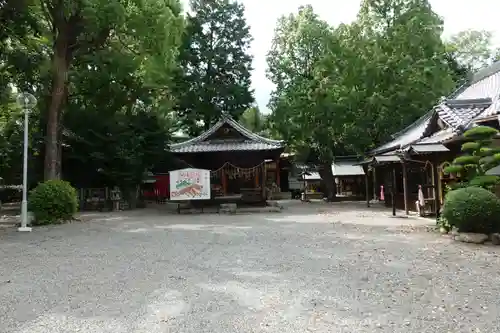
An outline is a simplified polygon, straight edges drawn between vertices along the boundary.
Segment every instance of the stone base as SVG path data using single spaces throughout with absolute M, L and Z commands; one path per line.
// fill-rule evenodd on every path
M 292 195 L 291 192 L 277 192 L 272 194 L 273 199 L 278 200 L 288 200 L 292 199 Z
M 226 214 L 235 214 L 237 209 L 237 204 L 233 203 L 225 203 L 220 205 L 219 213 Z
M 266 201 L 267 206 L 270 207 L 276 208 L 278 210 L 282 210 L 283 208 L 283 206 L 277 201 L 270 200 Z
M 459 233 L 458 235 L 454 236 L 454 240 L 464 242 L 466 243 L 481 244 L 485 243 L 488 239 L 488 235 L 484 234 L 468 233 Z
M 490 239 L 493 245 L 500 245 L 500 233 L 495 233 L 490 235 Z
M 18 230 L 20 232 L 31 232 L 32 230 L 32 228 L 30 227 L 19 227 Z

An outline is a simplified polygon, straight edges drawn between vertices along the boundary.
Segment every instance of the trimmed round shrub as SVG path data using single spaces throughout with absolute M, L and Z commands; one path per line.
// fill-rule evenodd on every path
M 488 126 L 479 126 L 471 128 L 464 133 L 464 137 L 468 139 L 476 140 L 489 139 L 495 135 L 498 134 L 499 131 L 492 127 Z
M 481 147 L 479 143 L 477 142 L 467 142 L 463 144 L 461 148 L 462 151 L 474 151 L 480 148 Z
M 29 201 L 29 209 L 33 212 L 35 221 L 32 223 L 38 225 L 42 225 L 60 223 L 71 220 L 78 209 L 78 200 L 77 191 L 72 187 L 70 183 L 62 180 L 50 180 L 39 184 L 30 192 Z
M 457 228 L 459 232 L 490 233 L 500 231 L 500 199 L 493 193 L 485 189 L 478 187 L 465 187 L 448 192 L 446 196 L 442 214 L 443 218 L 447 220 L 450 225 Z

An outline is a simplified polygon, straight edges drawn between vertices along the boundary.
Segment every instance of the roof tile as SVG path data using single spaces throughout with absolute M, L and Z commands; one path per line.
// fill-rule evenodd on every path
M 268 144 L 249 141 L 245 141 L 243 142 L 214 143 L 209 142 L 205 142 L 179 147 L 171 151 L 178 153 L 193 153 L 206 152 L 229 151 L 249 151 L 270 150 L 274 150 L 280 148 L 275 145 Z
M 194 153 L 205 152 L 228 151 L 245 151 L 268 150 L 274 150 L 284 148 L 284 142 L 281 140 L 274 140 L 263 137 L 250 131 L 228 116 L 225 116 L 208 130 L 197 137 L 183 142 L 170 145 L 170 151 L 176 153 Z M 224 125 L 225 123 L 232 127 L 247 139 L 244 141 L 229 141 L 220 140 L 206 141 L 211 135 Z

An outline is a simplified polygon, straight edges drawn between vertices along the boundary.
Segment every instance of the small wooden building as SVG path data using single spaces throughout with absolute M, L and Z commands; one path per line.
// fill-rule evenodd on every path
M 323 192 L 325 187 L 325 183 L 317 170 L 317 166 L 311 164 L 307 165 L 297 164 L 290 160 L 290 154 L 282 154 L 281 159 L 281 165 L 288 165 L 284 171 L 287 177 L 282 177 L 281 188 L 283 192 L 290 191 L 294 198 L 300 197 L 300 193 L 305 189 L 309 198 L 323 198 Z M 358 156 L 337 156 L 331 167 L 335 183 L 337 196 L 340 197 L 362 199 L 365 197 L 365 173 L 363 169 L 359 164 L 360 160 Z M 283 184 L 288 180 L 288 187 Z M 293 189 L 290 184 L 294 184 Z
M 499 128 L 500 96 L 500 61 L 490 67 L 477 73 L 470 82 L 461 87 L 447 99 L 442 99 L 438 105 L 414 123 L 403 130 L 393 135 L 393 140 L 370 152 L 369 158 L 363 163 L 371 181 L 371 199 L 383 200 L 387 206 L 393 206 L 398 209 L 404 209 L 406 212 L 420 210 L 427 214 L 438 215 L 443 202 L 445 189 L 448 184 L 457 180 L 452 176 L 444 174 L 443 169 L 456 157 L 460 154 L 460 149 L 463 138 L 462 134 L 468 129 L 479 124 Z M 423 195 L 423 204 L 419 194 L 419 190 Z
M 359 158 L 356 156 L 341 156 L 336 158 L 335 162 L 332 165 L 332 172 L 335 181 L 337 196 L 343 196 L 341 197 L 362 199 L 365 195 L 366 179 L 364 170 L 359 164 Z
M 280 155 L 284 149 L 283 141 L 268 139 L 251 132 L 229 116 L 224 115 L 215 125 L 199 136 L 186 141 L 170 145 L 170 152 L 183 161 L 191 167 L 211 170 L 211 189 L 212 197 L 233 199 L 240 198 L 242 202 L 251 203 L 263 203 L 272 191 L 279 191 L 280 183 Z

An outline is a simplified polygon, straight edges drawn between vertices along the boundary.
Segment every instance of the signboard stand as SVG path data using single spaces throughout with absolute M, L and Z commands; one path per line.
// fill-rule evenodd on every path
M 170 187 L 170 201 L 176 201 L 205 200 L 209 200 L 211 196 L 210 175 L 210 170 L 189 168 L 184 169 L 169 171 Z

